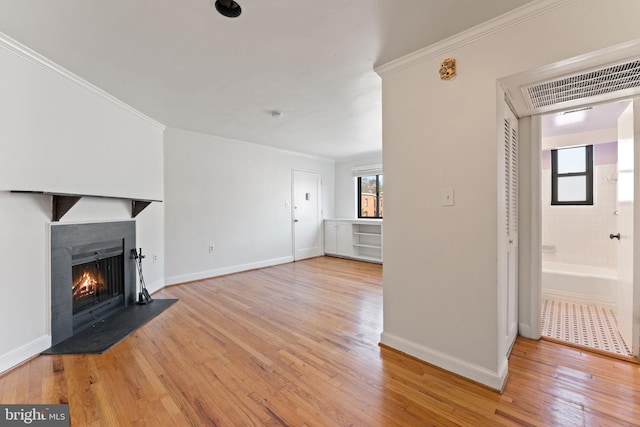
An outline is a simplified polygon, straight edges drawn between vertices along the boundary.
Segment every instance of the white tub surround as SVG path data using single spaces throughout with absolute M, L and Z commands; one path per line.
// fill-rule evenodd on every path
M 594 204 L 590 206 L 551 206 L 551 188 L 550 151 L 543 151 L 542 156 L 542 244 L 542 262 L 588 265 L 617 269 L 618 257 L 618 241 L 609 239 L 609 233 L 615 233 L 618 227 L 617 220 L 617 190 L 616 183 L 617 167 L 616 162 L 617 142 L 603 142 L 594 144 Z M 564 144 L 576 145 L 585 140 L 596 141 L 595 132 L 583 133 L 563 136 L 561 140 Z M 609 134 L 604 134 L 601 138 L 610 138 Z
M 618 280 L 617 271 L 611 268 L 573 264 L 544 262 L 542 266 L 542 295 L 553 299 L 577 302 L 583 304 L 587 304 L 616 309 L 615 293 Z

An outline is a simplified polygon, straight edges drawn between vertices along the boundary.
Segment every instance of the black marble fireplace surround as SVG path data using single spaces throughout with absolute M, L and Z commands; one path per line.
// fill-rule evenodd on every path
M 136 245 L 135 236 L 135 220 L 114 222 L 75 224 L 51 224 L 51 325 L 52 345 L 56 345 L 101 320 L 135 302 L 136 289 L 135 262 L 131 254 Z M 109 301 L 83 311 L 80 315 L 73 316 L 72 275 L 72 267 L 78 257 L 93 252 L 99 257 L 121 247 L 122 248 L 124 293 L 121 297 L 113 298 Z

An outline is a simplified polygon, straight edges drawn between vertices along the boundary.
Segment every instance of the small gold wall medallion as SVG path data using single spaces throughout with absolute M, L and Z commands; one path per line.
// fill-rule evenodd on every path
M 453 80 L 456 76 L 456 60 L 453 58 L 447 58 L 442 61 L 440 67 L 439 72 L 441 80 Z

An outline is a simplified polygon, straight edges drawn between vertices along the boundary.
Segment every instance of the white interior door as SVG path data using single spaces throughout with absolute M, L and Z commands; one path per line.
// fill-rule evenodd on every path
M 616 298 L 618 330 L 634 356 L 638 356 L 638 324 L 633 315 L 635 302 L 634 259 L 635 255 L 634 246 L 634 205 L 636 186 L 634 182 L 635 157 L 634 150 L 635 133 L 637 126 L 635 126 L 634 101 L 629 106 L 618 119 L 618 167 L 617 196 L 618 230 L 612 230 L 610 238 L 618 238 L 619 242 L 618 253 L 618 282 Z
M 508 351 L 516 339 L 518 328 L 518 203 L 519 180 L 518 175 L 518 147 L 519 143 L 518 120 L 508 107 L 506 107 L 504 121 L 504 156 L 503 160 L 504 170 L 503 205 L 504 211 L 502 251 L 503 260 L 501 264 L 503 267 L 501 273 L 505 280 L 507 309 L 506 314 L 506 344 Z
M 312 257 L 323 255 L 322 240 L 321 177 L 320 173 L 301 171 L 293 171 L 293 210 L 294 260 L 299 260 Z

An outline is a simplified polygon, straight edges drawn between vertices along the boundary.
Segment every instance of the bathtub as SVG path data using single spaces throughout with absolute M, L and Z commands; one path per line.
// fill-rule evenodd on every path
M 584 304 L 592 304 L 606 307 L 615 308 L 616 302 L 615 296 L 617 280 L 617 273 L 615 269 L 574 264 L 543 262 L 541 280 L 543 296 L 557 299 L 573 301 Z

